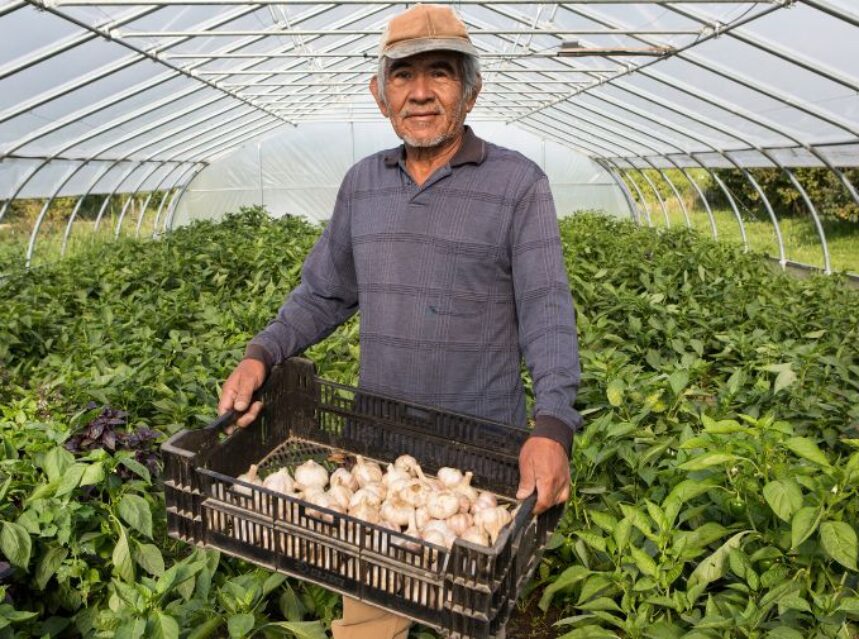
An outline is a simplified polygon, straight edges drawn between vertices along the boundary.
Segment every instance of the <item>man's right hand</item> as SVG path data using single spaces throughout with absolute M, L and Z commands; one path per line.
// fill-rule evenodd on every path
M 218 414 L 222 415 L 230 410 L 234 410 L 240 413 L 245 413 L 235 422 L 238 427 L 243 428 L 251 424 L 258 416 L 262 408 L 262 402 L 258 401 L 251 403 L 254 391 L 261 387 L 266 377 L 266 368 L 262 362 L 254 359 L 246 358 L 238 364 L 224 384 L 218 406 Z

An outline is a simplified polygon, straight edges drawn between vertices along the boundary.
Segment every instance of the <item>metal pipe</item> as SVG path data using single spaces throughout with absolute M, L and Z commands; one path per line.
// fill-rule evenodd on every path
M 164 231 L 173 231 L 173 225 L 175 212 L 178 205 L 191 183 L 204 167 L 205 166 L 200 166 L 185 182 L 182 188 L 174 198 L 168 211 L 168 214 L 165 218 L 165 222 Z
M 43 221 L 48 211 L 56 196 L 69 179 L 77 172 L 76 168 L 72 167 L 59 182 L 53 193 L 44 203 L 35 221 L 29 238 L 25 261 L 25 269 L 29 269 L 32 260 L 32 256 L 35 249 L 36 239 Z
M 666 228 L 670 228 L 671 224 L 665 203 L 656 186 L 643 170 L 636 167 L 633 168 L 641 175 L 648 184 L 654 193 L 662 211 L 665 220 Z
M 56 6 L 119 6 L 139 4 L 140 0 L 53 0 L 52 4 Z M 147 4 L 156 5 L 194 6 L 199 5 L 235 5 L 238 0 L 147 0 Z M 588 4 L 613 4 L 617 5 L 636 4 L 670 5 L 678 0 L 587 0 Z M 391 0 L 337 0 L 337 5 L 392 5 Z M 457 6 L 466 5 L 484 5 L 486 0 L 437 0 L 436 4 Z M 241 0 L 242 4 L 250 6 L 262 6 L 288 4 L 287 0 Z M 737 4 L 744 0 L 681 0 L 685 3 L 718 4 Z M 535 0 L 499 0 L 492 4 L 533 5 Z M 757 4 L 781 4 L 784 0 L 757 0 Z
M 704 205 L 706 211 L 709 219 L 712 237 L 715 241 L 718 239 L 717 225 L 709 202 L 704 192 L 685 168 L 677 167 L 693 187 Z
M 738 223 L 745 253 L 749 251 L 749 245 L 743 220 L 732 194 L 717 174 L 713 170 L 706 168 L 702 165 L 724 193 L 733 211 L 736 219 Z
M 820 241 L 824 260 L 824 273 L 828 275 L 832 273 L 829 250 L 827 241 L 824 229 L 817 211 L 808 194 L 805 189 L 790 169 L 786 167 L 782 167 L 794 186 L 800 194 L 808 210 L 811 215 Z
M 624 197 L 628 207 L 630 216 L 633 222 L 640 226 L 639 213 L 634 201 L 625 184 L 613 168 L 609 167 L 607 162 L 600 158 L 593 160 L 604 169 L 607 174 L 611 176 L 613 180 L 619 188 Z
M 622 170 L 621 174 L 625 179 L 624 181 L 632 185 L 633 189 L 636 193 L 644 211 L 648 226 L 653 227 L 654 226 L 649 206 L 647 203 L 643 193 L 633 178 L 629 176 L 626 170 Z
M 777 217 L 766 194 L 752 174 L 744 167 L 739 168 L 761 198 L 765 208 L 772 223 L 776 234 L 777 242 L 779 253 L 779 263 L 783 269 L 786 268 L 787 261 L 784 244 L 779 222 Z
M 156 38 L 161 37 L 215 37 L 219 36 L 240 37 L 261 35 L 285 37 L 329 36 L 356 35 L 380 37 L 383 32 L 383 28 L 370 29 L 247 29 L 201 30 L 197 29 L 154 31 L 139 31 L 117 30 L 114 35 L 121 38 L 134 37 Z M 505 35 L 541 35 L 558 37 L 577 35 L 617 36 L 626 35 L 700 35 L 701 29 L 692 30 L 688 29 L 569 29 L 562 28 L 556 29 L 509 29 L 490 28 L 468 31 L 471 37 L 486 35 L 490 36 Z M 210 57 L 204 53 L 183 53 L 164 56 L 169 59 L 204 58 Z M 267 57 L 263 53 L 260 57 Z
M 673 193 L 681 209 L 687 229 L 692 227 L 690 217 L 684 201 L 678 189 L 670 179 L 663 169 L 657 167 L 651 164 L 652 168 L 658 171 L 663 179 L 669 186 Z

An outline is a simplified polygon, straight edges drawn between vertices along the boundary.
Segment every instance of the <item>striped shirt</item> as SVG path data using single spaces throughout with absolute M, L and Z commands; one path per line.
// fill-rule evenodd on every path
M 404 146 L 377 153 L 354 164 L 342 182 L 330 222 L 303 264 L 301 284 L 291 292 L 274 320 L 250 342 L 246 356 L 263 361 L 269 367 L 327 337 L 338 326 L 360 309 L 360 387 L 369 391 L 522 427 L 527 423 L 521 371 L 523 356 L 533 380 L 535 434 L 557 440 L 568 450 L 581 418 L 573 407 L 580 376 L 573 303 L 563 261 L 556 214 L 547 178 L 537 165 L 520 154 L 484 141 L 466 127 L 463 143 L 451 161 L 418 186 L 406 172 Z

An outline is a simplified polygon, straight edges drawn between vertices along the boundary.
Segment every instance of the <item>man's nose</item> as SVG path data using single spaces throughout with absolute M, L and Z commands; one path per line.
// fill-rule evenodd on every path
M 421 73 L 417 73 L 414 77 L 409 95 L 410 99 L 417 102 L 425 102 L 434 99 L 434 94 L 431 87 L 430 80 L 427 74 Z

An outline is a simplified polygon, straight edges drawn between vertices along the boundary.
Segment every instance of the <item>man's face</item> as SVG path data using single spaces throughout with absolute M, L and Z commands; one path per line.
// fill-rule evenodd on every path
M 380 100 L 376 77 L 372 79 L 370 88 L 383 114 L 390 119 L 395 132 L 408 146 L 420 148 L 432 148 L 443 144 L 454 137 L 461 129 L 467 114 L 474 106 L 476 95 L 465 97 L 457 54 L 450 52 L 429 52 L 390 62 L 385 89 L 385 101 Z

